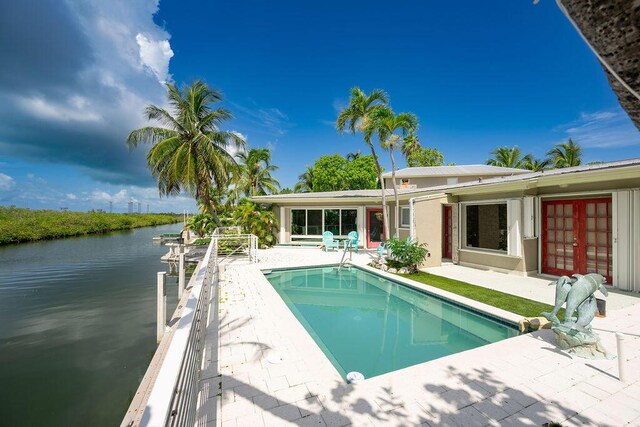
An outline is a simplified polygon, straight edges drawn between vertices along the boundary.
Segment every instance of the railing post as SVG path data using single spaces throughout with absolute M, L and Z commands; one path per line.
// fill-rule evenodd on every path
M 164 334 L 166 325 L 166 272 L 158 272 L 157 275 L 157 342 L 160 342 Z
M 185 287 L 185 275 L 186 277 L 185 268 L 185 258 L 184 247 L 182 244 L 179 249 L 179 254 L 178 289 L 178 298 L 182 297 Z

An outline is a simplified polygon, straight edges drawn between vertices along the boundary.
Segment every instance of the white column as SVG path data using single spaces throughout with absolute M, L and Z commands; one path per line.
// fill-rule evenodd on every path
M 507 229 L 508 251 L 508 255 L 520 257 L 522 256 L 522 231 L 521 233 L 522 201 L 519 199 L 507 200 Z
M 359 239 L 359 243 L 362 247 L 366 248 L 366 208 L 362 206 L 357 208 L 358 231 Z
M 285 208 L 281 206 L 280 209 L 280 228 L 279 239 L 279 243 L 289 243 L 284 241 L 285 239 L 286 230 L 285 223 Z
M 164 334 L 166 325 L 166 272 L 158 272 L 157 275 L 157 342 L 160 342 Z

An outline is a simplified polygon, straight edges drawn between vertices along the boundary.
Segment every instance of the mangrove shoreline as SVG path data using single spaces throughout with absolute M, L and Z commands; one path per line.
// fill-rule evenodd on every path
M 181 216 L 170 214 L 127 214 L 96 212 L 80 212 L 45 210 L 35 210 L 20 208 L 0 206 L 0 245 L 5 245 L 63 238 L 107 233 L 113 231 L 120 231 L 143 227 L 176 223 L 181 221 Z

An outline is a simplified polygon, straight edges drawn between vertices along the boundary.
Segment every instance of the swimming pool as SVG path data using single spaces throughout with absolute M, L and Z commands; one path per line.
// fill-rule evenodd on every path
M 343 378 L 351 371 L 358 371 L 368 378 L 519 335 L 516 326 L 498 319 L 355 267 L 342 268 L 339 272 L 337 266 L 308 268 L 265 271 L 265 276 L 295 316 L 313 338 Z

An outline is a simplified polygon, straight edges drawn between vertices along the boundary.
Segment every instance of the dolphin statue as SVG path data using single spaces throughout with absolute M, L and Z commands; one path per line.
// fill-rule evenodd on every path
M 592 328 L 589 325 L 596 315 L 598 311 L 597 306 L 596 298 L 591 294 L 588 298 L 577 307 L 577 320 L 573 326 L 573 328 L 583 332 L 586 332 Z
M 576 274 L 572 275 L 578 279 L 573 284 L 567 296 L 566 301 L 565 323 L 570 324 L 574 323 L 572 317 L 578 306 L 584 302 L 598 290 L 607 297 L 608 293 L 604 285 L 606 280 L 602 275 L 595 273 L 589 273 L 591 274 L 583 275 Z
M 559 324 L 561 323 L 557 316 L 558 312 L 567 299 L 567 297 L 573 285 L 573 281 L 570 277 L 566 276 L 561 276 L 558 280 L 554 282 L 550 282 L 548 286 L 556 285 L 555 304 L 553 309 L 551 313 L 547 312 L 540 313 L 554 324 Z

